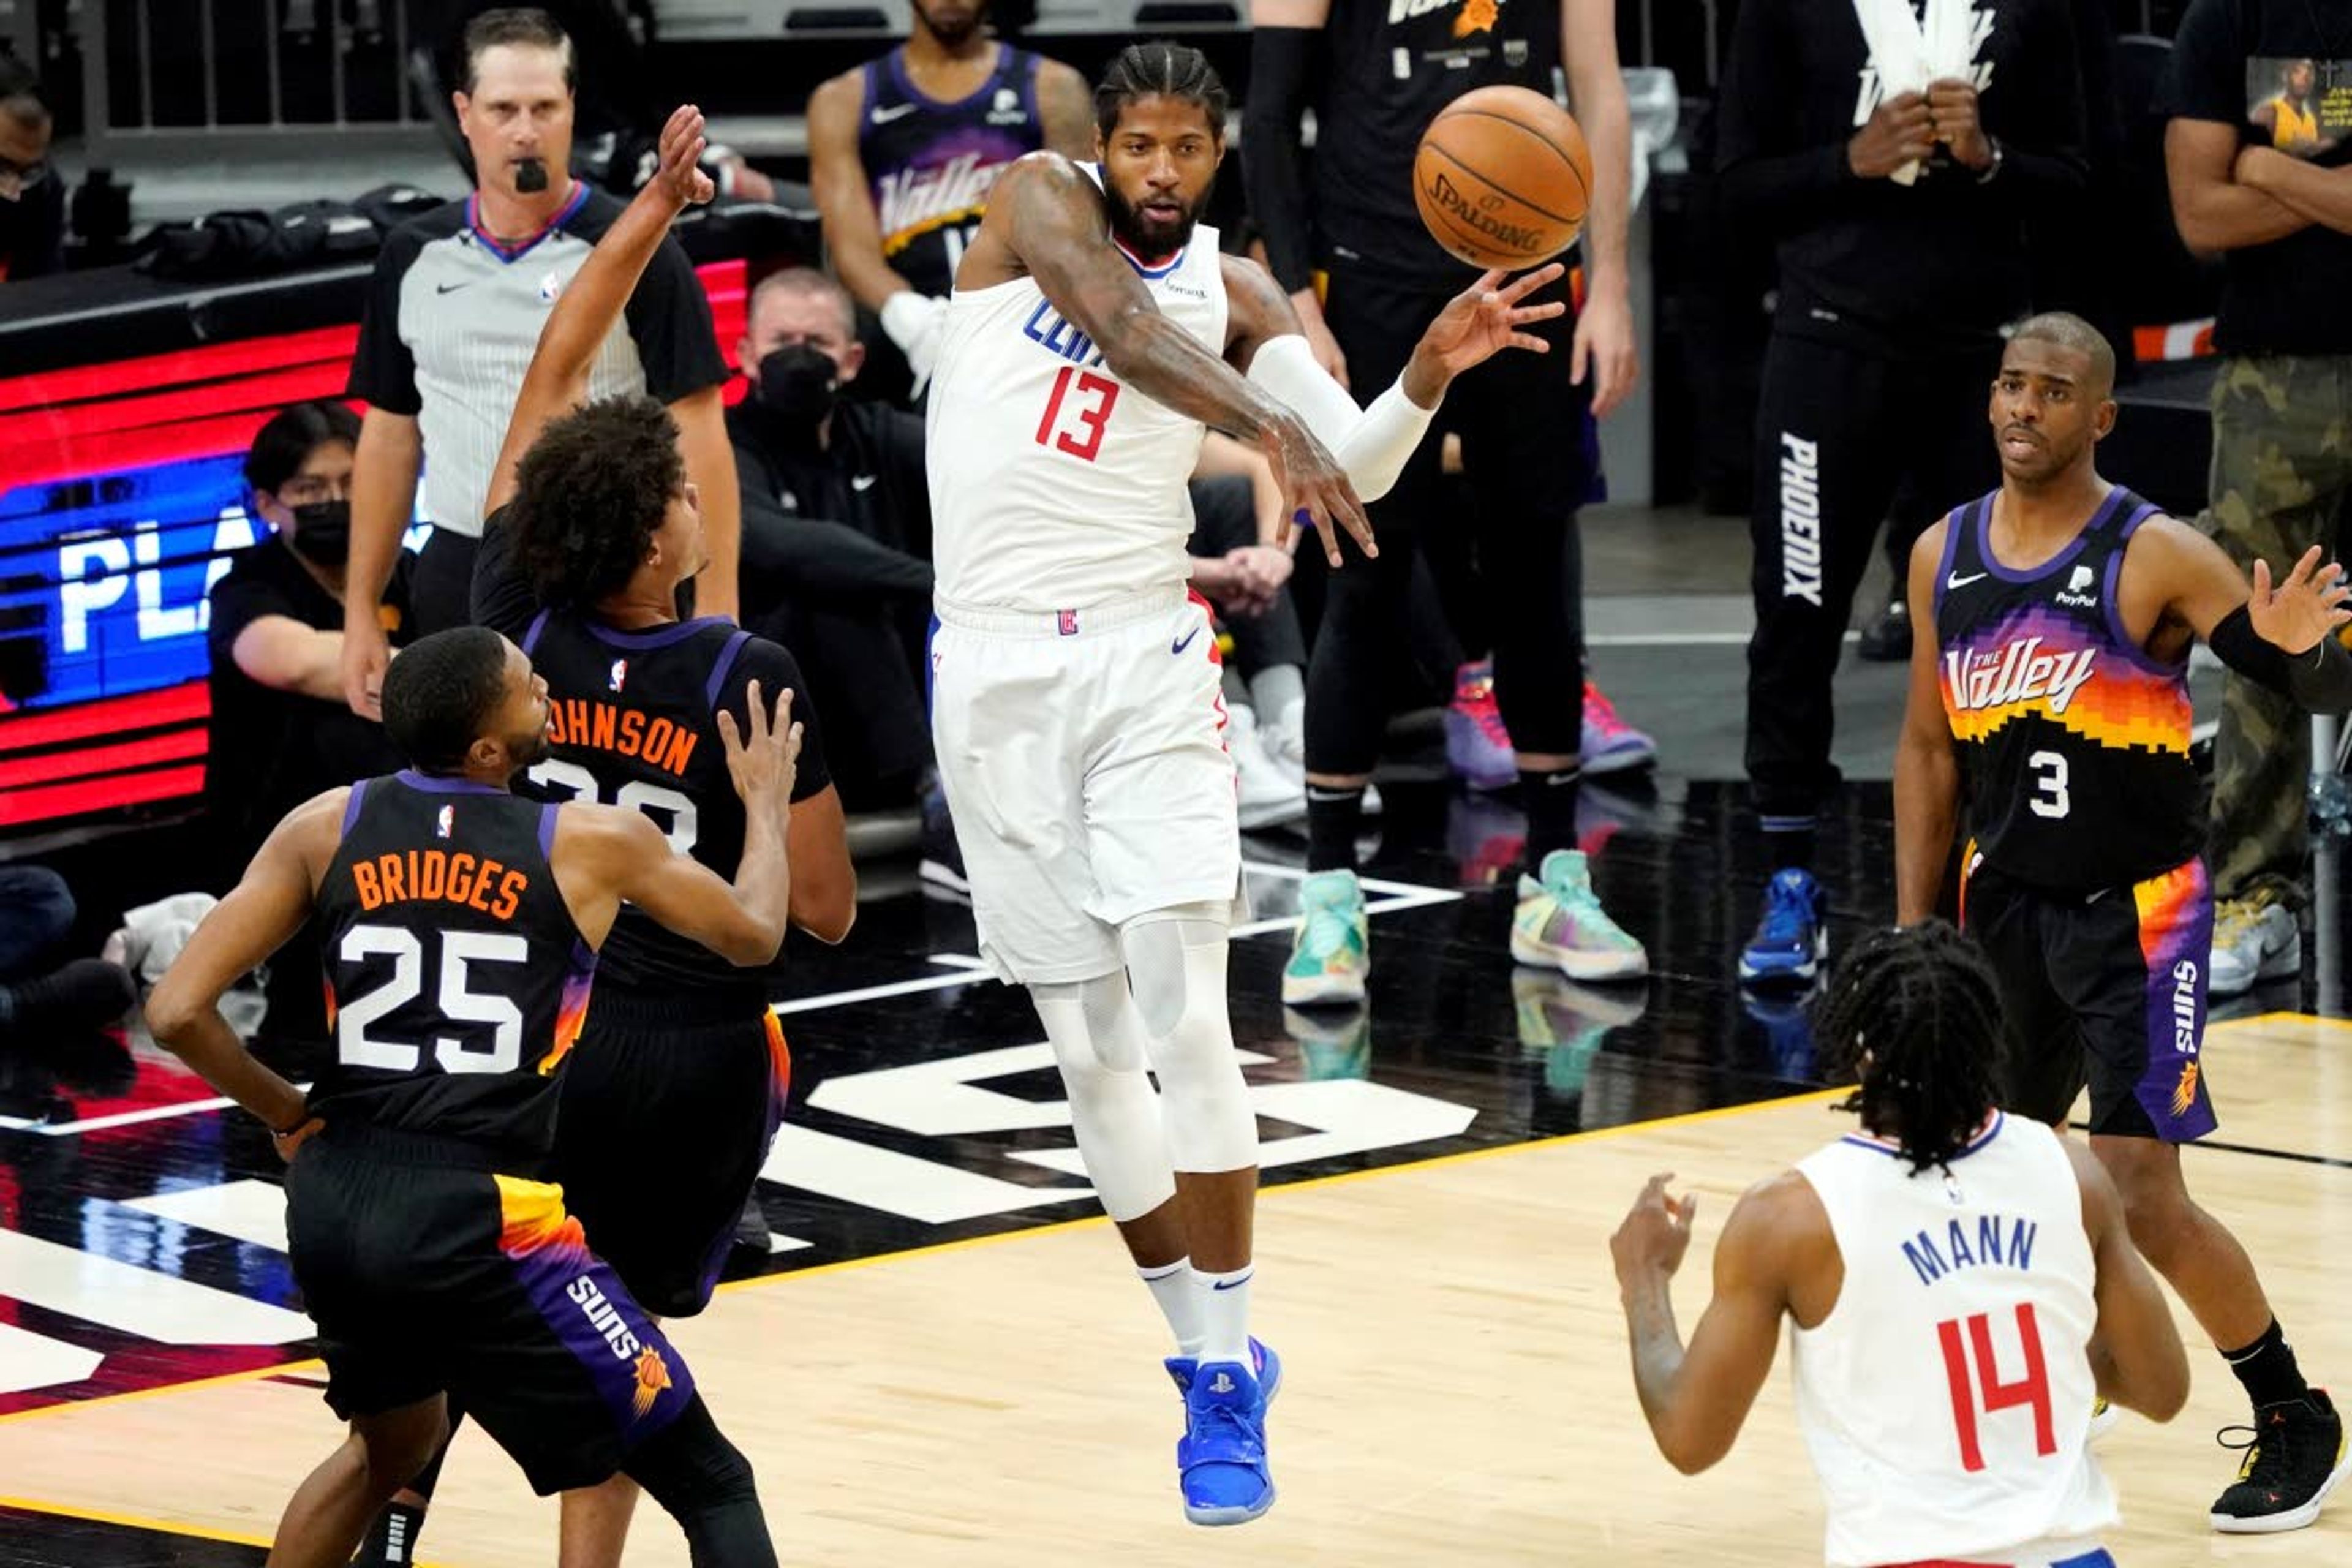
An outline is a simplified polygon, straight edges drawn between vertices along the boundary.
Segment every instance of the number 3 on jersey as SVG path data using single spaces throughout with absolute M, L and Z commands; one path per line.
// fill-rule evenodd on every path
M 1997 1369 L 1990 1315 L 1981 1313 L 1937 1324 L 1964 1470 L 1971 1474 L 1987 1468 L 1979 1436 L 1979 1414 L 1991 1415 L 2019 1406 L 2030 1406 L 2033 1416 L 2036 1455 L 2046 1458 L 2056 1452 L 2052 1394 L 2041 1337 L 2032 1303 L 2021 1302 L 2015 1307 L 2015 1322 L 2021 1346 L 2024 1376 L 2014 1382 L 2001 1382 Z
M 1095 461 L 1120 388 L 1117 382 L 1070 364 L 1059 370 L 1034 438 L 1037 444 L 1054 447 L 1088 462 Z M 1068 425 L 1062 424 L 1074 377 L 1079 399 L 1067 403 Z

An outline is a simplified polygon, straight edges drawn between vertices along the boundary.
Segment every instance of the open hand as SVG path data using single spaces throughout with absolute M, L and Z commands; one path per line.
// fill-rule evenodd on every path
M 658 167 L 649 184 L 678 209 L 709 202 L 715 194 L 714 182 L 698 165 L 707 147 L 704 118 L 698 107 L 689 104 L 676 109 L 665 125 L 659 138 Z
M 1282 521 L 1276 538 L 1277 546 L 1286 544 L 1293 526 L 1315 530 L 1321 541 L 1328 564 L 1336 570 L 1344 564 L 1337 534 L 1341 529 L 1353 538 L 1368 558 L 1379 554 L 1371 526 L 1344 469 L 1299 419 L 1286 412 L 1265 423 L 1258 442 L 1283 497 Z
M 1651 1177 L 1610 1242 L 1620 1285 L 1630 1286 L 1639 1280 L 1661 1275 L 1670 1278 L 1680 1267 L 1690 1242 L 1696 1205 L 1696 1194 L 1676 1200 L 1665 1189 L 1674 1175 L 1670 1173 Z
M 1604 417 L 1632 392 L 1639 374 L 1638 353 L 1628 297 L 1621 287 L 1590 294 L 1575 323 L 1571 347 L 1570 383 L 1582 385 L 1589 368 L 1592 376 L 1591 410 L 1594 418 Z
M 1529 295 L 1563 277 L 1565 267 L 1554 261 L 1504 284 L 1505 271 L 1492 268 L 1451 300 L 1424 331 L 1416 355 L 1429 357 L 1447 379 L 1483 362 L 1507 347 L 1548 353 L 1550 345 L 1546 340 L 1521 330 L 1531 323 L 1561 316 L 1568 307 L 1559 300 L 1531 306 L 1520 303 Z
M 788 813 L 803 739 L 803 726 L 790 718 L 793 694 L 789 689 L 777 697 L 772 723 L 756 678 L 747 685 L 749 735 L 740 732 L 730 713 L 721 710 L 718 720 L 729 771 L 738 794 L 749 810 L 770 810 L 781 816 Z
M 2308 653 L 2337 627 L 2352 620 L 2352 611 L 2344 607 L 2352 595 L 2352 588 L 2345 584 L 2343 566 L 2333 562 L 2322 565 L 2323 548 L 2315 544 L 2306 551 L 2284 580 L 2273 590 L 2268 563 L 2258 558 L 2252 567 L 2252 590 L 2247 606 L 2252 626 L 2259 636 L 2292 657 Z

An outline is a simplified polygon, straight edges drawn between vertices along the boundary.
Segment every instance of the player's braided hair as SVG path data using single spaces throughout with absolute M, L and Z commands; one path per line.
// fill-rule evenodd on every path
M 1874 932 L 1844 959 L 1814 1016 L 1826 1067 L 1837 1079 L 1851 1076 L 1858 1086 L 1844 1108 L 1859 1111 L 1865 1128 L 1896 1140 L 1916 1173 L 1944 1163 L 1965 1146 L 1996 1103 L 2003 1024 L 1997 982 L 1979 947 L 1946 921 L 1931 921 L 1913 927 Z
M 1205 55 L 1195 48 L 1163 39 L 1129 45 L 1112 59 L 1093 94 L 1098 128 L 1106 140 L 1113 133 L 1123 108 L 1143 97 L 1164 96 L 1198 104 L 1205 110 L 1213 135 L 1222 141 L 1230 104 L 1228 91 Z
M 596 401 L 550 423 L 519 463 L 517 493 L 508 515 L 517 552 L 542 604 L 584 608 L 625 585 L 645 557 L 651 539 L 686 480 L 675 422 L 661 405 L 640 395 Z

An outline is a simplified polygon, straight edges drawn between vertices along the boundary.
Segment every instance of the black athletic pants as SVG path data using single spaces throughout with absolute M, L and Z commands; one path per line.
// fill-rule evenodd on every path
M 1509 350 L 1453 382 L 1437 426 L 1460 433 L 1474 503 L 1468 519 L 1445 505 L 1437 427 L 1431 429 L 1390 494 L 1368 509 L 1381 554 L 1369 562 L 1344 535 L 1345 567 L 1328 575 L 1324 611 L 1309 661 L 1307 742 L 1309 771 L 1346 775 L 1370 773 L 1378 761 L 1387 717 L 1386 681 L 1395 642 L 1405 634 L 1417 533 L 1465 526 L 1474 532 L 1484 589 L 1494 603 L 1495 683 L 1501 716 L 1518 751 L 1574 755 L 1580 750 L 1582 721 L 1581 561 L 1576 515 L 1590 488 L 1593 466 L 1580 429 L 1588 389 L 1570 384 L 1571 316 L 1532 327 L 1553 344 L 1548 354 Z M 1396 381 L 1423 331 L 1452 295 L 1335 271 L 1329 281 L 1324 314 L 1347 360 L 1352 394 L 1367 405 Z
M 1999 346 L 1948 356 L 1904 361 L 1776 330 L 1767 352 L 1758 417 L 1752 584 L 1757 626 L 1749 647 L 1746 760 L 1754 807 L 1764 818 L 1813 817 L 1840 777 L 1831 760 L 1834 721 L 1831 688 L 1854 596 L 1883 521 L 1897 535 L 1906 562 L 1909 542 L 1951 508 L 1984 493 L 2000 480 L 1988 415 L 1990 386 L 1999 364 Z M 1916 515 L 1888 518 L 1900 485 L 1917 501 Z

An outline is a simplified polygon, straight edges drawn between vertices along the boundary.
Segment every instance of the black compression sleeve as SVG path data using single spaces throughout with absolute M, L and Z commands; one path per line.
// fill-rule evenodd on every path
M 2324 637 L 2315 648 L 2293 657 L 2261 637 L 2252 628 L 2249 609 L 2242 605 L 2218 623 L 2209 641 L 2215 654 L 2235 672 L 2291 698 L 2307 710 L 2337 714 L 2352 710 L 2352 657 L 2334 637 Z
M 1243 178 L 1248 209 L 1264 239 L 1271 272 L 1286 292 L 1295 293 L 1311 285 L 1313 262 L 1301 144 L 1300 116 L 1307 102 L 1307 86 L 1322 37 L 1320 28 L 1258 27 L 1253 32 L 1250 89 L 1243 116 Z

